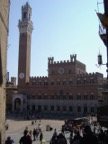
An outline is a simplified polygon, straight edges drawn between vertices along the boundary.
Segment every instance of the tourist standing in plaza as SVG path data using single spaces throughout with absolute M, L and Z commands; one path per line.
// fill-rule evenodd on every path
M 35 142 L 36 139 L 36 129 L 34 127 L 33 134 L 33 138 Z
M 19 144 L 32 144 L 32 138 L 31 140 L 28 134 L 28 131 L 24 131 L 24 136 L 21 137 L 19 141 Z
M 12 137 L 7 137 L 7 139 L 5 143 L 6 144 L 14 144 L 14 141 L 10 138 Z
M 40 144 L 46 144 L 46 142 L 43 136 L 43 134 L 41 130 L 40 137 Z

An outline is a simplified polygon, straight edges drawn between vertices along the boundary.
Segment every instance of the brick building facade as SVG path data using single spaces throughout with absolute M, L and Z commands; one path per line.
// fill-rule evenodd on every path
M 22 17 L 18 24 L 20 36 L 19 45 L 19 52 L 18 75 L 18 86 L 12 86 L 7 89 L 7 98 L 11 97 L 11 101 L 10 108 L 13 112 L 39 112 L 44 115 L 48 116 L 48 117 L 53 114 L 57 116 L 57 117 L 66 116 L 81 116 L 90 114 L 96 114 L 97 110 L 99 93 L 98 89 L 102 84 L 103 79 L 103 75 L 100 73 L 90 73 L 88 74 L 86 70 L 86 65 L 77 60 L 77 56 L 76 54 L 70 55 L 70 56 L 69 60 L 61 61 L 54 61 L 54 57 L 49 57 L 48 60 L 48 76 L 38 77 L 31 77 L 30 74 L 30 68 L 31 38 L 33 27 L 33 25 L 31 19 L 31 14 L 32 10 L 29 4 L 27 2 L 22 8 Z M 7 106 L 9 106 L 8 100 L 7 102 Z
M 10 1 L 8 0 L 0 0 L 0 144 L 5 144 L 5 112 L 6 106 L 5 108 L 6 96 L 6 75 L 7 59 L 7 53 L 8 37 L 8 29 L 9 15 L 9 11 Z

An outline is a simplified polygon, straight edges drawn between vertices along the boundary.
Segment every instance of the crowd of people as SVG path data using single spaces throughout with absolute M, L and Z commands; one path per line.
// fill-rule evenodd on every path
M 39 123 L 38 127 L 33 129 L 33 131 L 28 129 L 28 127 L 26 127 L 24 131 L 24 135 L 20 138 L 19 143 L 20 144 L 32 144 L 32 141 L 36 141 L 39 140 L 40 142 L 40 144 L 45 144 L 45 139 L 43 138 L 42 125 L 40 124 Z
M 28 129 L 28 127 L 26 127 L 23 133 L 23 135 L 19 140 L 19 144 L 32 144 L 33 141 L 35 141 L 39 140 L 40 142 L 40 144 L 45 144 L 45 141 L 43 137 L 42 126 L 42 125 L 43 124 L 39 123 L 37 128 L 34 128 L 33 131 Z M 5 143 L 8 144 L 14 144 L 14 140 L 12 140 L 10 136 L 8 137 L 7 138 Z
M 32 131 L 27 128 L 29 127 L 26 127 L 23 133 L 23 135 L 19 140 L 19 144 L 32 144 L 34 140 L 35 141 L 40 141 L 40 144 L 47 144 L 45 143 L 54 144 L 86 144 L 108 144 L 108 129 L 104 130 L 102 128 L 96 121 L 94 123 L 93 121 L 90 123 L 86 121 L 86 122 L 81 123 L 81 125 L 80 125 L 76 123 L 75 124 L 73 123 L 70 124 L 71 128 L 68 132 L 63 130 L 61 126 L 61 132 L 57 131 L 59 130 L 54 129 L 54 131 L 49 142 L 46 142 L 46 141 L 43 135 L 42 126 L 43 125 L 39 124 L 38 127 L 33 129 Z M 6 141 L 6 144 L 13 144 L 14 142 L 9 136 Z M 67 139 L 67 132 L 69 136 Z
M 94 126 L 92 123 L 91 125 L 89 124 L 81 126 L 75 125 L 73 125 L 71 131 L 70 130 L 69 142 L 67 142 L 67 140 L 65 136 L 65 131 L 60 132 L 62 133 L 57 134 L 57 132 L 55 131 L 51 139 L 50 144 L 68 144 L 66 143 L 73 144 L 108 144 L 108 130 L 103 130 L 100 126 L 99 128 L 99 124 L 94 123 Z

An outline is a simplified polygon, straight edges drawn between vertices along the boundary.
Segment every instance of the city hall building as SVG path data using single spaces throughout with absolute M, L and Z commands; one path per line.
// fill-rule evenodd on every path
M 48 60 L 48 76 L 41 76 L 43 77 L 36 76 L 34 77 L 30 76 L 30 69 L 31 37 L 33 28 L 33 24 L 31 20 L 32 9 L 28 3 L 26 3 L 22 8 L 22 17 L 18 24 L 19 30 L 19 50 L 18 73 L 18 85 L 16 85 L 16 78 L 12 77 L 11 80 L 11 85 L 9 84 L 7 88 L 7 107 L 9 111 L 9 109 L 13 112 L 33 112 L 31 113 L 39 112 L 44 115 L 44 114 L 49 116 L 53 114 L 59 116 L 81 116 L 91 114 L 96 114 L 97 110 L 98 102 L 98 98 L 101 94 L 99 91 L 99 87 L 101 87 L 103 80 L 103 74 L 97 72 L 95 73 L 87 73 L 86 69 L 86 65 L 81 62 L 77 60 L 77 55 L 75 54 L 71 54 L 69 58 L 69 60 L 60 61 L 56 61 L 55 62 L 54 57 L 49 57 Z

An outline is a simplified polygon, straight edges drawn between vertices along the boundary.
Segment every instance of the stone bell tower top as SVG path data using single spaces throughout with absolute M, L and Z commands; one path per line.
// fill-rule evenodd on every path
M 28 2 L 23 6 L 22 7 L 22 18 L 23 19 L 19 20 L 19 24 L 18 25 L 20 33 L 26 33 L 27 32 L 31 34 L 33 29 L 33 24 L 31 20 L 32 9 L 29 4 Z
M 28 3 L 27 1 L 26 5 L 22 6 L 22 12 L 23 16 L 22 14 L 22 20 L 27 20 L 27 21 L 31 19 L 31 17 L 32 9 Z

